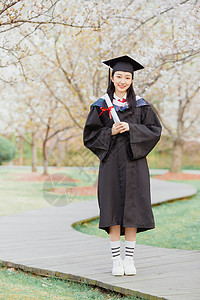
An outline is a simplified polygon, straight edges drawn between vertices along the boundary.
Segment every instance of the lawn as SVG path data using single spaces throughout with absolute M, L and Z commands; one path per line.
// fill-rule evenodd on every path
M 62 280 L 57 278 L 51 277 L 45 277 L 29 274 L 31 273 L 26 273 L 20 270 L 15 270 L 12 268 L 7 269 L 0 266 L 0 299 L 23 299 L 36 300 L 45 299 L 50 300 L 54 299 L 58 300 L 62 300 L 66 299 L 71 300 L 81 300 L 92 299 L 96 300 L 113 299 L 119 299 L 128 300 L 132 299 L 136 300 L 136 297 L 132 297 L 125 296 L 96 287 L 93 287 L 89 285 L 66 280 Z
M 37 182 L 34 175 L 32 182 L 30 179 L 31 172 L 26 169 L 13 169 L 2 167 L 0 167 L 0 216 L 8 215 L 24 211 L 29 210 L 37 209 L 49 206 L 49 203 L 45 199 L 43 195 L 44 181 L 39 181 L 42 174 L 42 167 L 40 172 L 36 174 L 39 178 Z M 86 187 L 95 183 L 97 177 L 97 173 L 96 171 L 78 168 L 68 168 L 64 170 L 62 169 L 49 168 L 49 172 L 52 174 L 61 174 L 66 175 L 75 180 L 72 182 L 66 182 L 64 186 L 71 187 L 72 185 Z M 72 200 L 75 201 L 86 200 L 95 198 L 95 196 L 85 195 L 78 195 Z M 25 176 L 22 181 L 18 179 L 20 174 Z

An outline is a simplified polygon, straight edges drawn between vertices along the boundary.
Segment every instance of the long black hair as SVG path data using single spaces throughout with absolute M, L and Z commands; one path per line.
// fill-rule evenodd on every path
M 136 97 L 133 87 L 132 83 L 129 88 L 127 90 L 127 96 L 126 100 L 128 104 L 130 111 L 132 114 L 135 110 L 136 106 Z M 114 94 L 115 90 L 115 88 L 114 84 L 110 79 L 110 83 L 107 89 L 107 92 L 112 102 Z M 114 74 L 114 73 L 112 70 L 112 78 Z M 132 77 L 133 79 L 133 75 L 132 73 Z

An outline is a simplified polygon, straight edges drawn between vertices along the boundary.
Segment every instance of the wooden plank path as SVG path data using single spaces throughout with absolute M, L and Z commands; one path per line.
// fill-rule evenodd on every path
M 166 299 L 195 300 L 200 299 L 200 251 L 191 251 L 160 248 L 136 244 L 135 257 L 137 272 L 137 276 L 126 276 L 118 277 L 112 276 L 111 271 L 112 264 L 110 250 L 109 239 L 83 234 L 74 230 L 71 226 L 72 223 L 98 215 L 98 211 L 97 201 L 91 201 L 75 202 L 63 207 L 49 207 L 38 210 L 24 212 L 0 218 L 0 255 L 1 263 L 5 266 L 10 266 L 43 275 L 54 275 L 61 278 L 76 280 L 92 284 L 129 295 L 135 295 L 142 296 L 147 299 Z M 153 203 L 174 199 L 193 195 L 196 191 L 192 186 L 157 180 L 152 180 L 152 187 Z M 122 242 L 122 251 L 124 246 Z

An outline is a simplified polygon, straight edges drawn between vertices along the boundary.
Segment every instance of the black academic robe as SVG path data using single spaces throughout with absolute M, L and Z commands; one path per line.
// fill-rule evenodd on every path
M 120 108 L 114 105 L 115 108 L 121 121 L 129 123 L 129 131 L 115 135 L 111 135 L 111 129 L 114 122 L 110 119 L 108 111 L 103 111 L 102 107 L 108 108 L 105 100 L 101 98 L 91 105 L 89 114 L 86 121 L 83 134 L 83 139 L 84 145 L 94 153 L 100 160 L 98 179 L 98 201 L 100 213 L 99 227 L 109 233 L 109 226 L 117 225 L 121 225 L 121 229 L 120 236 L 125 234 L 125 227 L 136 227 L 138 232 L 155 228 L 154 218 L 151 206 L 150 183 L 150 176 L 146 156 L 155 146 L 160 138 L 162 128 L 158 118 L 151 106 L 142 98 L 138 100 L 134 113 L 131 113 L 129 108 Z

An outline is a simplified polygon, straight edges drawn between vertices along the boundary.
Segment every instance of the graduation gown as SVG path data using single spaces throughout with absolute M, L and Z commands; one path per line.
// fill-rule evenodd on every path
M 100 161 L 98 177 L 98 201 L 100 213 L 99 227 L 109 233 L 109 227 L 115 225 L 121 225 L 121 230 L 120 235 L 125 235 L 125 227 L 136 227 L 138 232 L 155 228 L 154 218 L 151 206 L 150 181 L 149 171 L 146 156 L 156 145 L 160 138 L 162 127 L 156 114 L 150 105 L 142 98 L 137 100 L 137 106 L 133 114 L 127 106 L 121 107 L 113 105 L 116 110 L 121 121 L 129 123 L 129 131 L 115 135 L 111 135 L 112 126 L 114 122 L 109 116 L 109 112 L 103 109 L 108 107 L 104 99 L 100 98 L 90 106 L 90 110 L 84 127 L 83 136 L 84 145 L 96 155 L 97 155 Z

